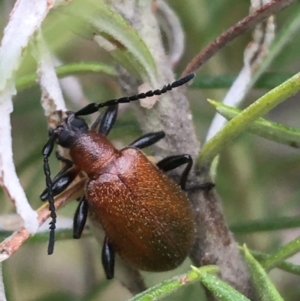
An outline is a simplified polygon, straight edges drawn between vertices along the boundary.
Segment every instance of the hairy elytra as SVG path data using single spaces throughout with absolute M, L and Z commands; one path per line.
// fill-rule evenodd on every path
M 165 136 L 164 132 L 157 132 L 144 135 L 133 142 L 126 148 L 117 150 L 106 137 L 113 126 L 117 116 L 118 104 L 165 93 L 170 90 L 184 84 L 193 78 L 194 74 L 190 74 L 160 89 L 132 96 L 107 101 L 99 104 L 93 103 L 76 112 L 69 112 L 67 118 L 57 127 L 50 131 L 50 137 L 43 149 L 44 163 L 44 169 L 47 187 L 41 196 L 41 200 L 48 200 L 52 219 L 50 226 L 50 236 L 48 250 L 49 254 L 53 253 L 56 216 L 54 204 L 54 196 L 66 189 L 80 171 L 84 171 L 88 177 L 84 194 L 79 202 L 74 218 L 73 233 L 74 238 L 80 238 L 83 229 L 88 215 L 95 222 L 100 223 L 103 228 L 105 235 L 102 252 L 102 262 L 107 278 L 111 279 L 114 275 L 114 260 L 116 251 L 126 261 L 138 269 L 150 271 L 162 271 L 171 270 L 181 264 L 188 254 L 194 239 L 194 221 L 192 209 L 184 191 L 188 174 L 192 166 L 192 158 L 186 154 L 168 157 L 153 165 L 140 150 L 157 142 Z M 65 163 L 65 167 L 51 180 L 50 169 L 48 161 L 55 143 L 70 150 L 71 161 L 63 158 L 58 154 L 57 158 Z M 80 115 L 88 115 L 96 112 L 102 107 L 107 107 L 104 113 L 95 122 L 90 129 Z M 173 169 L 186 164 L 179 186 L 164 173 Z
M 74 164 L 87 173 L 89 180 L 86 185 L 85 195 L 88 201 L 90 219 L 101 224 L 108 238 L 112 248 L 124 259 L 139 269 L 151 271 L 163 271 L 172 269 L 180 265 L 187 255 L 193 241 L 194 232 L 193 215 L 188 199 L 179 186 L 149 161 L 141 151 L 135 148 L 128 147 L 119 151 L 114 148 L 105 137 L 100 137 L 97 133 L 91 131 L 77 140 L 69 151 Z

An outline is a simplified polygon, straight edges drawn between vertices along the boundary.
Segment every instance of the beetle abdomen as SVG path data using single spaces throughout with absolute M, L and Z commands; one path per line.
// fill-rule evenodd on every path
M 91 210 L 89 210 L 92 219 L 100 222 L 112 246 L 121 257 L 139 269 L 153 271 L 163 271 L 175 268 L 185 259 L 192 245 L 194 234 L 194 223 L 193 214 L 188 199 L 180 187 L 153 165 L 148 160 L 138 149 L 127 148 L 121 151 L 122 155 L 116 159 L 113 169 L 118 174 L 112 174 L 109 170 L 90 181 L 87 186 L 86 194 Z

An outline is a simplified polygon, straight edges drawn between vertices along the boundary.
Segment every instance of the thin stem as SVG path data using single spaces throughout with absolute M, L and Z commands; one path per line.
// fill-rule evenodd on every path
M 257 24 L 269 16 L 278 12 L 294 2 L 296 0 L 274 0 L 264 5 L 259 9 L 255 11 L 231 27 L 212 42 L 193 58 L 191 62 L 187 66 L 181 75 L 184 76 L 188 74 L 188 73 L 195 72 L 207 61 L 217 52 L 223 48 L 236 38 L 246 31 L 253 28 Z

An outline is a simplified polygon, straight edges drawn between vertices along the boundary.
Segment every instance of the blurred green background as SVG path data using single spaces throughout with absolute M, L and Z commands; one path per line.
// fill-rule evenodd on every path
M 297 216 L 300 210 L 299 203 L 300 194 L 299 185 L 300 155 L 297 149 L 281 145 L 247 133 L 243 133 L 221 153 L 216 182 L 218 191 L 222 199 L 224 212 L 229 224 L 235 224 L 257 219 L 276 219 L 282 216 Z M 100 257 L 101 249 L 93 237 L 89 236 L 78 241 L 62 240 L 57 243 L 54 255 L 47 256 L 47 243 L 30 243 L 30 240 L 15 254 L 3 264 L 3 269 L 8 301 L 51 300 L 109 300 L 114 301 L 127 299 L 130 295 L 115 281 L 106 281 L 103 277 Z M 33 208 L 38 208 L 41 204 L 38 196 L 44 187 L 41 149 L 47 138 L 47 127 L 43 111 L 40 105 L 40 90 L 38 85 L 20 92 L 15 98 L 12 124 L 14 157 L 18 174 Z M 175 71 L 178 76 L 197 52 L 229 27 L 248 14 L 249 0 L 184 0 L 169 0 L 169 4 L 179 16 L 186 35 L 185 55 L 176 67 Z M 45 26 L 50 45 L 54 41 L 53 51 L 63 63 L 87 61 L 97 61 L 113 64 L 113 60 L 93 42 L 82 38 L 72 33 L 65 27 L 57 31 L 51 31 L 51 22 L 46 22 Z M 247 32 L 213 57 L 197 74 L 202 76 L 237 75 L 243 64 L 243 52 L 251 37 L 251 32 Z M 221 101 L 229 88 L 213 88 L 207 89 L 194 87 L 189 90 L 188 95 L 199 140 L 203 142 L 215 111 L 205 100 L 209 98 Z M 78 76 L 83 88 L 84 94 L 89 101 L 101 102 L 121 95 L 121 91 L 114 78 L 101 73 L 91 73 Z M 269 252 L 275 251 L 279 246 L 299 235 L 300 231 L 296 228 L 287 230 L 235 235 L 239 243 L 247 243 L 249 248 Z M 292 38 L 268 68 L 267 72 L 295 74 L 300 68 L 300 40 Z M 299 127 L 299 96 L 296 95 L 273 110 L 266 117 L 271 120 L 295 127 Z M 141 133 L 131 111 L 127 110 L 118 121 L 110 137 L 119 145 L 125 144 Z M 300 300 L 299 278 L 275 269 L 270 275 L 286 300 Z M 178 292 L 164 300 L 194 300 L 202 292 L 197 284 Z M 296 10 L 300 11 L 299 1 L 276 16 L 277 31 L 282 30 Z M 146 274 L 147 284 L 152 285 L 188 269 L 189 261 L 177 271 L 159 274 Z M 0 0 L 0 17 L 1 35 L 14 1 Z M 9 199 L 1 191 L 0 213 L 13 213 L 14 209 Z M 244 108 L 270 89 L 254 89 L 248 94 Z M 34 60 L 29 55 L 18 74 L 27 74 L 35 70 Z M 58 213 L 72 218 L 77 204 L 73 202 Z M 51 162 L 53 175 L 59 169 L 59 165 L 54 158 Z M 66 97 L 70 109 L 77 109 Z M 51 21 L 56 20 L 54 10 Z M 293 262 L 300 263 L 299 257 Z

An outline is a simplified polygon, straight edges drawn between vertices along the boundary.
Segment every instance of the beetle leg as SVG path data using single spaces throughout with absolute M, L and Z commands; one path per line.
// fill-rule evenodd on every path
M 60 154 L 57 150 L 55 153 L 57 159 L 62 162 L 66 164 L 66 166 L 70 167 L 69 168 L 73 166 L 73 162 L 70 160 L 66 158 L 61 155 Z
M 62 174 L 67 173 L 65 172 L 73 166 L 73 162 L 70 160 L 60 155 L 60 154 L 57 150 L 55 153 L 57 159 L 62 162 L 66 164 L 65 165 L 53 179 L 52 181 L 54 182 L 55 181 L 59 178 L 60 178 Z
M 188 175 L 191 169 L 193 162 L 192 158 L 191 156 L 187 154 L 182 154 L 184 155 L 180 155 L 170 156 L 158 162 L 157 165 L 158 168 L 164 171 L 169 171 L 174 169 L 184 164 L 187 164 L 181 176 L 180 183 L 181 188 L 185 191 L 185 187 Z
M 78 239 L 80 238 L 83 230 L 86 223 L 88 212 L 88 203 L 85 196 L 83 196 L 80 200 L 74 216 L 73 225 L 73 238 Z
M 53 179 L 51 188 L 53 193 L 53 197 L 59 194 L 65 190 L 69 185 L 76 177 L 78 174 L 79 170 L 75 166 L 75 168 L 65 170 L 64 174 L 60 172 L 60 176 L 59 174 Z M 39 198 L 43 201 L 46 201 L 48 198 L 48 190 L 47 187 L 42 193 Z
M 67 188 L 70 183 L 74 180 L 77 175 L 79 171 L 76 167 L 72 169 L 73 163 L 72 161 L 63 157 L 57 152 L 56 151 L 56 156 L 58 160 L 62 161 L 65 165 L 61 170 L 54 178 L 52 181 L 52 190 L 53 196 L 55 196 L 59 194 Z M 48 199 L 48 188 L 46 188 L 42 193 L 40 196 L 40 200 L 44 201 Z
M 182 154 L 184 155 L 180 155 L 170 156 L 164 159 L 163 159 L 157 163 L 157 167 L 163 171 L 167 172 L 187 163 L 187 165 L 183 172 L 181 176 L 180 183 L 181 188 L 184 190 L 195 190 L 199 189 L 208 190 L 212 189 L 215 185 L 212 183 L 208 183 L 200 184 L 194 187 L 186 189 L 185 187 L 189 173 L 191 169 L 193 162 L 193 160 L 191 156 L 187 154 Z
M 129 146 L 139 148 L 137 149 L 141 149 L 150 146 L 154 144 L 160 140 L 165 137 L 165 133 L 162 131 L 158 132 L 155 132 L 146 134 L 140 137 L 131 143 L 130 142 Z
M 105 136 L 107 136 L 112 128 L 116 120 L 118 112 L 118 105 L 111 105 L 101 114 L 99 116 L 96 120 L 91 127 L 91 129 L 96 131 L 97 132 L 102 134 Z
M 106 235 L 103 243 L 102 254 L 102 263 L 106 276 L 107 279 L 112 279 L 114 276 L 115 255 L 115 250 L 114 252 L 113 248 L 109 242 L 107 237 Z
M 70 160 L 60 155 L 60 154 L 57 150 L 55 153 L 57 159 L 62 162 L 66 164 L 65 165 L 53 179 L 52 182 L 53 180 L 53 182 L 57 180 L 57 178 L 60 178 L 62 174 L 67 173 L 65 172 L 73 166 L 73 162 Z

